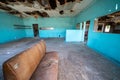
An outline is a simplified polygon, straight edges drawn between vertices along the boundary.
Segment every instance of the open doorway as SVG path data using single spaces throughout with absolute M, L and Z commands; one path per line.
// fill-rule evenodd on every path
M 34 37 L 39 37 L 39 33 L 38 24 L 33 24 L 33 27 Z
M 87 42 L 88 38 L 88 34 L 90 23 L 90 21 L 88 21 L 86 22 L 85 31 L 84 38 L 84 42 Z

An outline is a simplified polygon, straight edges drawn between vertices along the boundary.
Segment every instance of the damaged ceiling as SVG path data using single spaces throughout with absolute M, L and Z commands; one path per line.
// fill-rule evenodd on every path
M 74 16 L 84 9 L 90 4 L 94 2 L 92 1 L 96 1 L 94 0 L 1 0 L 0 3 L 0 10 L 4 11 L 17 16 L 22 17 L 27 17 L 34 16 L 35 18 L 42 17 L 59 17 L 70 16 Z

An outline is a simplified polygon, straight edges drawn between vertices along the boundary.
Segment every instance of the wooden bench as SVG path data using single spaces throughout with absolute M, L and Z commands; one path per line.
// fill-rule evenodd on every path
M 46 52 L 46 45 L 45 41 L 41 40 L 43 41 L 41 41 L 30 48 L 16 55 L 8 60 L 4 62 L 3 66 L 3 70 L 4 80 L 57 80 L 58 70 L 58 56 L 57 52 L 54 51 L 50 52 Z

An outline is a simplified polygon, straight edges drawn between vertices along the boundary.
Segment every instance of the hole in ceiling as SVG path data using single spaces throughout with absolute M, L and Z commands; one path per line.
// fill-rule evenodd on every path
M 32 15 L 31 12 L 25 12 L 26 14 L 31 15 Z
M 22 14 L 20 12 L 16 11 L 11 11 L 7 13 L 14 14 Z
M 5 3 L 6 3 L 6 0 L 0 0 L 0 2 Z
M 64 13 L 64 11 L 62 10 L 59 12 L 62 16 Z
M 48 7 L 45 7 L 44 10 L 50 10 L 52 8 Z
M 16 2 L 18 0 L 7 0 L 5 1 L 12 2 Z
M 67 2 L 74 2 L 76 0 L 67 0 Z
M 34 3 L 32 2 L 36 0 L 26 0 L 30 3 Z
M 70 10 L 70 12 L 74 12 L 74 10 Z
M 34 11 L 32 12 L 24 12 L 29 15 L 34 15 L 32 16 L 37 15 L 43 17 L 49 17 L 49 15 L 45 12 Z
M 11 11 L 12 9 L 12 8 L 5 6 L 0 6 L 0 9 L 7 11 Z
M 49 0 L 50 5 L 52 9 L 55 9 L 57 7 L 56 0 Z
M 42 12 L 41 15 L 41 17 L 48 17 L 50 16 L 46 13 L 48 12 Z
M 65 4 L 65 0 L 57 0 L 60 2 L 60 6 L 61 5 Z
M 16 1 L 24 2 L 27 0 L 18 0 Z

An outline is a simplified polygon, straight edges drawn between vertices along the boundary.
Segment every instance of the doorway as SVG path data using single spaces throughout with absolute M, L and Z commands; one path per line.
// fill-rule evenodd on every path
M 34 37 L 39 37 L 39 33 L 38 24 L 33 24 L 33 29 Z
M 90 21 L 88 21 L 86 22 L 85 31 L 84 38 L 84 42 L 87 42 L 88 40 L 88 34 L 90 23 Z

